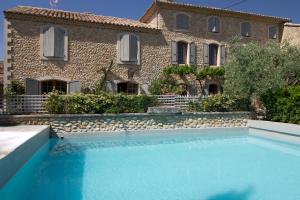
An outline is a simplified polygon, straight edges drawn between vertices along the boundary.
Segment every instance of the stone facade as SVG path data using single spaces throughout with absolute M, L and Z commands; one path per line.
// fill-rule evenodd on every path
M 291 43 L 292 44 L 294 44 L 300 46 L 300 25 L 298 24 L 286 23 L 284 28 L 283 35 L 283 41 L 285 40 Z
M 147 87 L 152 80 L 158 77 L 164 67 L 171 64 L 171 41 L 183 41 L 189 43 L 195 43 L 196 47 L 196 67 L 203 67 L 203 43 L 209 44 L 226 45 L 233 36 L 240 36 L 240 28 L 241 22 L 250 22 L 252 29 L 252 37 L 242 37 L 243 42 L 254 41 L 265 43 L 268 39 L 268 28 L 271 24 L 279 29 L 277 41 L 281 41 L 284 23 L 289 20 L 280 18 L 271 17 L 235 12 L 227 12 L 220 10 L 193 7 L 189 9 L 180 4 L 167 5 L 173 3 L 168 1 L 164 2 L 156 1 L 141 19 L 140 23 L 153 27 L 153 29 L 139 28 L 109 24 L 100 24 L 85 22 L 79 22 L 75 20 L 58 19 L 53 17 L 39 17 L 31 15 L 22 15 L 7 11 L 6 15 L 5 46 L 7 47 L 5 51 L 6 74 L 5 85 L 9 85 L 11 80 L 18 80 L 25 84 L 25 79 L 30 78 L 41 81 L 54 79 L 69 82 L 73 80 L 79 80 L 81 84 L 81 88 L 94 88 L 99 80 L 103 75 L 101 69 L 108 67 L 112 59 L 114 62 L 111 73 L 109 73 L 108 78 L 113 84 L 129 81 L 139 84 L 139 93 L 147 93 Z M 49 24 L 59 25 L 68 31 L 68 61 L 48 60 L 41 59 L 40 52 L 41 45 L 40 36 L 40 27 Z M 140 53 L 141 61 L 139 65 L 129 65 L 119 64 L 117 58 L 117 49 L 118 35 L 125 32 L 132 32 L 139 36 L 140 40 Z M 190 16 L 190 29 L 186 31 L 179 31 L 174 28 L 175 20 L 175 15 L 180 12 L 183 12 Z M 221 23 L 221 29 L 220 33 L 209 33 L 207 30 L 207 21 L 209 17 L 217 15 Z M 158 6 L 157 10 L 152 13 L 152 6 Z M 146 18 L 147 14 L 151 17 Z M 210 83 L 215 82 L 211 79 Z
M 117 115 L 113 114 L 85 115 L 40 115 L 0 116 L 0 125 L 14 124 L 31 125 L 50 125 L 53 133 L 59 135 L 63 134 L 78 133 L 107 132 L 134 130 L 166 129 L 198 128 L 237 127 L 246 127 L 248 119 L 250 119 L 254 116 L 248 112 L 235 112 L 229 113 L 189 113 L 173 115 L 175 114 L 161 114 L 157 115 L 153 114 L 121 114 Z

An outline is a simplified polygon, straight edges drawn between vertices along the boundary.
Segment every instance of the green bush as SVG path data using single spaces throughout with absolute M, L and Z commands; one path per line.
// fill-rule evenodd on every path
M 177 94 L 178 95 L 182 93 L 183 92 L 181 87 L 177 84 L 176 80 L 173 79 L 170 74 L 168 74 L 163 73 L 160 77 L 152 81 L 149 87 L 149 92 L 153 95 L 173 94 Z
M 230 97 L 227 95 L 219 94 L 215 94 L 217 95 L 212 95 L 207 97 L 207 98 L 200 97 L 198 102 L 190 102 L 189 105 L 189 110 L 191 111 L 204 112 L 226 112 L 242 110 L 246 110 L 246 108 L 242 107 L 241 101 Z
M 72 114 L 91 114 L 98 113 L 96 114 L 107 113 L 135 113 L 146 112 L 148 107 L 153 106 L 157 104 L 156 98 L 149 96 L 145 95 L 135 96 L 125 95 L 121 94 L 113 95 L 102 93 L 98 95 L 90 94 L 79 94 L 63 95 L 59 95 L 55 92 L 52 92 L 44 105 L 45 109 L 50 113 L 57 114 L 61 113 Z
M 266 118 L 269 120 L 281 122 L 300 124 L 300 85 L 296 85 L 294 86 L 290 86 L 284 89 L 270 90 L 263 95 L 262 96 L 262 100 L 266 109 Z

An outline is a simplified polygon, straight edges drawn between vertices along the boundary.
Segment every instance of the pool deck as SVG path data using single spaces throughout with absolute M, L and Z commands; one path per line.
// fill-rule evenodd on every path
M 0 188 L 8 181 L 10 177 L 14 175 L 18 170 L 36 151 L 39 148 L 48 141 L 50 129 L 49 126 L 33 126 L 27 125 L 24 126 L 0 127 Z

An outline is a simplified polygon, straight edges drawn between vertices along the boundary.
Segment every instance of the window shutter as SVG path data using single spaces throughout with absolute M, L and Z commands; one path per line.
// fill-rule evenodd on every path
M 117 83 L 113 81 L 106 81 L 105 86 L 106 86 L 106 90 L 107 92 L 116 93 L 117 91 Z
M 209 65 L 209 45 L 208 44 L 204 44 L 203 47 L 203 61 L 204 65 Z
M 272 39 L 277 39 L 277 27 L 275 26 L 270 26 L 269 29 L 269 38 Z
M 54 54 L 54 27 L 48 27 L 43 30 L 43 55 L 46 57 L 52 57 L 56 56 Z
M 215 32 L 218 33 L 220 32 L 220 21 L 216 16 L 215 18 Z
M 65 35 L 65 31 L 63 29 L 59 28 L 55 28 L 55 33 L 54 37 L 55 41 L 54 52 L 54 56 L 59 58 L 63 58 L 64 56 L 64 47 Z
M 189 16 L 188 16 L 184 14 L 177 14 L 176 17 L 176 28 L 179 29 L 185 29 L 185 30 L 189 29 Z
M 81 91 L 81 85 L 80 81 L 79 81 L 73 80 L 75 81 L 71 81 L 67 84 L 69 84 L 69 93 L 80 93 Z
M 121 40 L 120 44 L 121 48 L 120 47 L 121 53 L 120 51 L 121 56 L 120 54 L 121 61 L 125 61 L 126 62 L 130 61 L 129 45 L 129 34 L 125 34 L 121 36 Z
M 220 50 L 221 48 L 221 65 L 224 65 L 225 64 L 226 54 L 226 50 L 224 45 L 221 45 Z
M 190 65 L 196 65 L 196 45 L 194 42 L 190 44 Z
M 171 58 L 172 56 L 171 61 L 172 64 L 176 64 L 178 63 L 177 48 L 177 42 L 173 41 L 171 41 Z
M 40 93 L 40 83 L 39 81 L 34 79 L 26 78 L 25 83 L 25 91 L 26 95 L 39 95 Z
M 210 32 L 214 32 L 215 24 L 214 19 L 212 16 L 210 19 L 209 17 L 208 24 L 208 31 Z
M 130 53 L 130 61 L 136 62 L 137 61 L 138 51 L 138 40 L 136 36 L 134 35 L 130 35 L 129 39 L 130 39 L 129 51 Z
M 251 36 L 251 24 L 247 22 L 243 22 L 245 23 L 242 23 L 241 28 L 241 32 L 242 36 L 249 37 Z

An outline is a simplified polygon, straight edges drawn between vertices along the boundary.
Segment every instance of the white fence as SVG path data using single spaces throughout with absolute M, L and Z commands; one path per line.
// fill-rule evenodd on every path
M 44 113 L 47 111 L 42 107 L 43 103 L 47 100 L 48 96 L 46 95 L 13 95 L 15 96 L 4 97 L 0 97 L 0 114 L 15 114 L 36 113 Z
M 0 97 L 0 114 L 15 114 L 38 113 L 45 113 L 48 112 L 44 109 L 43 104 L 48 98 L 48 96 L 46 95 L 13 95 L 15 96 L 5 97 Z M 194 102 L 198 100 L 200 98 L 197 96 L 188 96 L 166 95 L 156 95 L 157 98 L 161 106 L 171 106 L 178 107 L 184 109 L 188 107 L 189 102 Z

